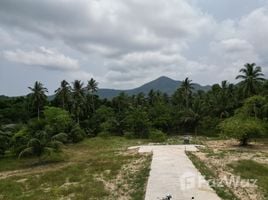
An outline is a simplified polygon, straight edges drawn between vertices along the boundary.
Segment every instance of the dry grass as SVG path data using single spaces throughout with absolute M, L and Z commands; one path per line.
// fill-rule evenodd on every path
M 205 165 L 215 172 L 217 177 L 221 180 L 223 180 L 227 177 L 231 177 L 235 175 L 241 175 L 236 171 L 232 168 L 233 164 L 240 162 L 242 160 L 249 160 L 264 165 L 268 166 L 268 145 L 262 141 L 251 143 L 251 145 L 247 147 L 242 147 L 238 145 L 237 141 L 233 140 L 216 140 L 212 141 L 208 141 L 204 142 L 205 146 L 200 152 L 193 153 L 203 162 L 207 164 Z M 260 185 L 260 187 L 255 187 L 252 185 L 249 187 L 244 188 L 239 186 L 237 187 L 229 187 L 232 191 L 239 199 L 244 200 L 261 200 L 265 199 L 263 190 Z M 263 174 L 263 176 L 267 176 L 267 174 Z M 256 177 L 250 177 L 253 178 L 258 178 Z
M 69 146 L 63 149 L 63 154 L 66 160 L 56 163 L 26 168 L 15 170 L 0 172 L 1 181 L 0 182 L 0 199 L 6 200 L 27 199 L 74 199 L 76 200 L 83 199 L 142 199 L 145 193 L 145 186 L 149 173 L 149 168 L 151 160 L 151 155 L 142 155 L 132 151 L 128 152 L 126 147 L 134 145 L 139 145 L 147 141 L 135 140 L 127 140 L 123 138 L 114 137 L 105 139 L 99 138 L 89 139 L 79 144 Z

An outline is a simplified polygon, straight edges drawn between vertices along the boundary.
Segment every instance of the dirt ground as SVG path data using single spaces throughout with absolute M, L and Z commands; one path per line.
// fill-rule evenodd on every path
M 205 162 L 209 168 L 215 171 L 220 180 L 224 181 L 227 178 L 235 177 L 232 168 L 227 165 L 236 161 L 243 160 L 252 160 L 264 164 L 268 164 L 268 147 L 267 143 L 263 143 L 254 141 L 247 147 L 243 147 L 239 146 L 239 143 L 235 140 L 215 140 L 211 141 L 204 141 L 205 147 L 201 148 L 199 152 L 193 153 L 198 156 L 201 160 Z M 236 196 L 242 200 L 260 200 L 264 199 L 263 195 L 260 191 L 260 189 L 251 185 L 248 187 L 242 187 L 238 186 L 233 186 L 229 187 L 233 192 Z

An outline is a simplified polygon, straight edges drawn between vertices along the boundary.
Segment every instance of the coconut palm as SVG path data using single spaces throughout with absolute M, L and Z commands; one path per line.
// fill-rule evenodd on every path
M 28 87 L 32 92 L 30 94 L 32 101 L 33 105 L 36 107 L 37 111 L 38 121 L 40 117 L 40 111 L 45 102 L 46 102 L 47 98 L 46 94 L 48 92 L 47 88 L 45 88 L 41 82 L 36 81 L 33 88 L 32 87 Z
M 62 143 L 60 139 L 57 138 L 61 138 L 62 139 L 63 137 L 67 138 L 67 135 L 64 133 L 59 133 L 58 135 L 54 135 L 52 138 L 46 131 L 39 131 L 34 134 L 34 135 L 28 142 L 25 148 L 20 152 L 19 157 L 20 158 L 27 155 L 33 155 L 38 157 L 40 162 L 41 160 L 41 156 L 45 154 L 49 154 L 48 155 L 55 151 L 59 149 L 59 148 Z
M 148 94 L 148 101 L 150 105 L 153 105 L 155 102 L 156 96 L 156 92 L 152 89 L 151 89 Z
M 262 76 L 265 74 L 261 73 L 262 71 L 261 67 L 255 65 L 257 64 L 253 63 L 248 63 L 244 65 L 244 68 L 240 69 L 241 74 L 236 77 L 236 79 L 242 79 L 242 81 L 241 83 L 245 97 L 248 97 L 256 94 L 261 82 L 262 82 L 265 80 Z
M 89 93 L 91 96 L 91 101 L 93 113 L 95 111 L 94 98 L 94 93 L 96 93 L 98 89 L 98 84 L 92 77 L 88 82 L 87 86 L 86 88 Z
M 185 102 L 186 108 L 189 108 L 189 100 L 191 96 L 193 88 L 193 83 L 190 83 L 193 81 L 191 80 L 187 77 L 183 82 L 182 80 L 181 86 L 180 88 L 182 89 L 184 98 L 185 98 Z
M 80 80 L 76 80 L 71 84 L 73 84 L 72 91 L 73 108 L 73 111 L 76 118 L 76 120 L 79 124 L 79 119 L 82 112 L 82 108 L 84 103 L 84 98 L 85 94 L 84 91 L 83 84 Z
M 62 105 L 61 105 L 64 110 L 66 107 L 66 103 L 67 105 L 70 101 L 71 88 L 68 82 L 64 80 L 61 83 L 60 87 L 56 90 L 55 91 L 56 95 L 56 99 L 57 97 L 61 102 Z

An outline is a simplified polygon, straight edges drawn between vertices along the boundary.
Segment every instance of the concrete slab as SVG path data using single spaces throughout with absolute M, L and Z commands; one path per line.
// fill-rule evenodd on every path
M 195 167 L 189 159 L 185 153 L 185 150 L 190 151 L 196 151 L 197 149 L 195 145 L 149 145 L 147 146 L 138 146 L 132 148 L 139 148 L 140 153 L 148 152 L 152 152 L 153 156 L 151 165 L 151 169 L 146 191 L 145 200 L 154 200 L 161 199 L 165 197 L 169 194 L 172 196 L 172 200 L 191 200 L 193 196 L 195 200 L 201 200 L 221 200 L 220 199 L 215 192 L 208 184 L 204 178 Z

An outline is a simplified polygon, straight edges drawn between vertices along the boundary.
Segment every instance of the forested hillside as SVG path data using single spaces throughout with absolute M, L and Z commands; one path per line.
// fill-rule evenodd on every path
M 176 89 L 180 87 L 182 83 L 181 81 L 177 81 L 164 76 L 162 76 L 141 86 L 137 88 L 126 90 L 105 89 L 100 89 L 96 92 L 100 98 L 104 98 L 111 99 L 114 97 L 118 96 L 119 94 L 123 92 L 128 95 L 137 95 L 140 93 L 144 93 L 146 96 L 150 91 L 151 90 L 158 90 L 163 93 L 165 93 L 169 95 L 172 95 L 176 90 Z M 193 87 L 194 91 L 202 90 L 203 91 L 207 91 L 212 87 L 208 86 L 202 86 L 198 84 L 194 83 L 193 82 Z
M 49 152 L 57 151 L 62 144 L 75 143 L 86 137 L 117 135 L 129 138 L 153 138 L 157 141 L 165 138 L 169 134 L 184 134 L 217 136 L 222 135 L 238 139 L 245 146 L 250 138 L 267 136 L 268 104 L 268 83 L 261 71 L 261 67 L 258 67 L 254 64 L 246 64 L 240 71 L 236 77 L 240 82 L 236 85 L 226 81 L 213 85 L 210 90 L 193 92 L 194 86 L 191 79 L 187 78 L 180 84 L 174 94 L 170 95 L 159 91 L 151 90 L 147 94 L 141 93 L 134 95 L 129 95 L 122 93 L 110 100 L 106 99 L 100 99 L 98 95 L 98 84 L 96 80 L 92 79 L 85 83 L 79 80 L 69 83 L 63 80 L 55 91 L 55 97 L 52 101 L 48 101 L 46 87 L 40 82 L 36 81 L 33 86 L 29 88 L 29 94 L 23 97 L 8 98 L 4 97 L 0 98 L 0 122 L 1 126 L 0 137 L 0 154 L 13 154 L 20 157 L 32 155 L 41 156 Z

